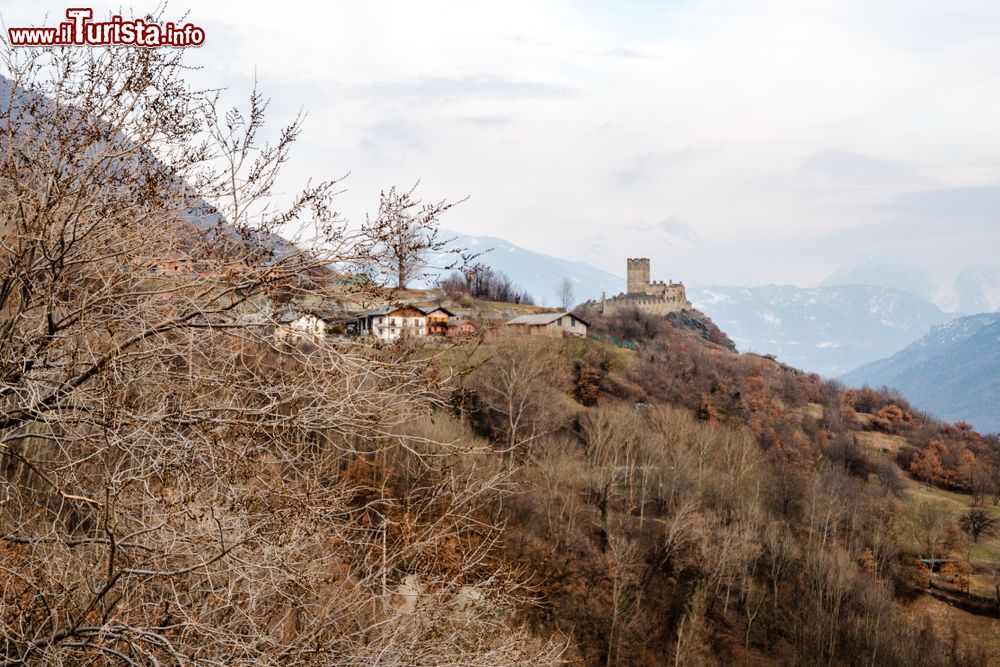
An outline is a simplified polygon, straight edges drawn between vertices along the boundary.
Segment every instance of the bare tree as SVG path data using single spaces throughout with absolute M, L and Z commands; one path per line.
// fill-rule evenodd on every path
M 575 296 L 572 283 L 569 278 L 563 278 L 560 282 L 556 289 L 556 298 L 562 310 L 567 311 L 571 310 L 575 303 Z
M 608 629 L 608 643 L 605 663 L 607 667 L 620 664 L 621 637 L 624 627 L 635 613 L 637 604 L 637 587 L 639 583 L 638 570 L 642 562 L 640 548 L 621 531 L 617 531 L 610 536 L 606 555 L 608 562 L 608 574 L 611 580 L 610 625 Z
M 544 506 L 548 532 L 557 547 L 569 540 L 576 530 L 577 525 L 584 513 L 584 505 L 579 495 L 566 489 L 573 489 L 575 484 L 586 475 L 586 469 L 577 449 L 564 439 L 544 438 L 539 441 L 533 449 L 531 458 L 530 479 L 534 484 L 540 497 L 546 498 Z
M 469 287 L 465 277 L 461 272 L 455 271 L 448 276 L 438 280 L 437 285 L 444 295 L 452 299 L 457 299 L 463 296 L 467 293 Z
M 684 612 L 678 625 L 676 643 L 674 649 L 674 667 L 682 667 L 686 665 L 704 665 L 711 664 L 710 651 L 707 645 L 709 636 L 707 613 L 710 602 L 707 588 L 697 585 L 689 598 Z
M 465 273 L 469 294 L 474 297 L 491 301 L 527 304 L 531 305 L 535 302 L 528 293 L 517 288 L 509 277 L 505 274 L 480 263 L 468 267 Z
M 511 665 L 555 661 L 562 645 L 532 638 L 506 621 L 517 607 L 517 582 L 493 564 L 499 527 L 482 508 L 506 490 L 505 476 L 462 474 L 463 447 L 414 435 L 412 423 L 443 402 L 442 380 L 411 349 L 318 343 L 311 349 L 276 349 L 269 327 L 269 296 L 281 287 L 309 290 L 330 264 L 380 260 L 380 238 L 353 232 L 331 212 L 332 181 L 309 186 L 279 208 L 271 189 L 301 127 L 296 120 L 270 146 L 260 141 L 267 101 L 254 92 L 245 111 L 216 112 L 215 100 L 186 86 L 181 51 L 119 48 L 4 50 L 8 77 L 0 102 L 0 621 L 0 664 L 414 664 Z M 418 605 L 405 608 L 407 578 L 420 588 Z M 400 473 L 413 458 L 421 477 L 401 483 Z M 300 230 L 287 241 L 278 236 L 290 228 Z M 495 456 L 480 452 L 483 469 Z
M 543 343 L 533 345 L 521 340 L 508 340 L 496 346 L 495 353 L 471 378 L 471 385 L 480 395 L 502 450 L 512 466 L 519 456 L 524 455 L 535 441 L 559 425 L 560 413 L 558 406 L 553 400 L 553 389 L 559 388 L 565 379 Z
M 779 589 L 781 584 L 791 566 L 791 562 L 795 557 L 795 545 L 788 533 L 783 531 L 780 523 L 771 522 L 767 526 L 762 536 L 768 567 L 767 575 L 770 580 L 773 597 L 773 607 L 776 611 L 778 607 Z
M 418 183 L 409 190 L 402 192 L 393 187 L 381 193 L 378 212 L 374 218 L 369 217 L 363 228 L 366 235 L 372 239 L 374 250 L 370 266 L 379 272 L 392 277 L 397 289 L 405 289 L 411 281 L 424 275 L 427 265 L 428 256 L 432 254 L 448 258 L 442 265 L 434 268 L 447 271 L 463 267 L 477 255 L 453 245 L 455 239 L 441 235 L 439 219 L 441 215 L 461 202 L 440 201 L 426 204 L 414 196 Z
M 635 458 L 637 434 L 637 415 L 620 406 L 606 407 L 601 406 L 583 420 L 581 435 L 586 446 L 587 462 L 590 468 L 590 486 L 598 508 L 600 544 L 602 552 L 609 547 L 610 531 L 609 520 L 613 509 L 612 505 L 618 486 L 630 487 L 630 478 L 634 471 L 629 464 Z
M 927 501 L 919 503 L 910 513 L 908 525 L 910 536 L 926 558 L 933 559 L 939 557 L 942 551 L 948 525 L 951 521 L 948 511 L 941 505 Z
M 972 508 L 962 515 L 958 520 L 959 526 L 963 531 L 971 537 L 974 543 L 978 543 L 979 536 L 989 536 L 997 534 L 1000 530 L 1000 521 L 982 509 Z

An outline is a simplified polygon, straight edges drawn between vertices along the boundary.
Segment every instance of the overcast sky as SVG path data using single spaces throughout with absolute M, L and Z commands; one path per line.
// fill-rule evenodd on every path
M 334 177 L 350 172 L 339 207 L 348 218 L 359 219 L 376 204 L 379 188 L 420 182 L 426 199 L 470 197 L 444 219 L 444 225 L 461 233 L 498 236 L 536 251 L 589 261 L 621 275 L 625 256 L 652 255 L 655 275 L 700 284 L 791 283 L 809 287 L 844 264 L 882 256 L 899 263 L 945 265 L 996 263 L 1000 223 L 1000 2 L 906 0 L 818 2 L 505 0 L 488 2 L 372 1 L 354 2 L 196 3 L 187 19 L 206 28 L 206 44 L 191 55 L 198 83 L 245 95 L 255 74 L 264 93 L 273 98 L 274 123 L 286 122 L 301 107 L 309 114 L 290 177 Z M 45 11 L 60 18 L 66 5 L 8 0 L 1 11 L 6 26 L 42 24 Z M 169 12 L 177 15 L 189 7 L 175 0 Z M 154 5 L 132 4 L 137 15 Z M 118 5 L 97 3 L 99 13 Z

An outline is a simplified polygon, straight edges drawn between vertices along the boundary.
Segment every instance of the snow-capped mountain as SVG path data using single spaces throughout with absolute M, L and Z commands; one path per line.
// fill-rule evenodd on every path
M 802 288 L 791 286 L 769 286 L 753 288 L 712 287 L 688 289 L 688 295 L 693 304 L 714 320 L 736 343 L 740 350 L 772 354 L 791 365 L 829 377 L 834 377 L 868 362 L 890 355 L 916 340 L 934 326 L 949 320 L 949 316 L 933 304 L 912 293 L 893 288 L 854 285 L 839 287 Z
M 590 299 L 599 299 L 603 291 L 609 296 L 625 291 L 625 282 L 623 278 L 601 270 L 585 262 L 568 260 L 532 251 L 496 237 L 463 235 L 452 232 L 444 232 L 445 237 L 454 238 L 453 246 L 483 253 L 476 261 L 506 274 L 519 289 L 526 291 L 541 305 L 557 305 L 556 289 L 565 277 L 572 281 L 576 303 L 582 303 Z M 436 257 L 428 258 L 430 266 L 444 266 L 456 259 L 453 255 L 443 255 Z M 434 274 L 427 279 L 427 283 L 434 283 Z
M 927 410 L 948 421 L 965 420 L 984 432 L 1000 432 L 1000 313 L 986 313 L 957 319 L 935 328 L 925 336 L 892 356 L 857 368 L 840 379 L 848 385 L 891 386 L 897 389 L 918 408 Z

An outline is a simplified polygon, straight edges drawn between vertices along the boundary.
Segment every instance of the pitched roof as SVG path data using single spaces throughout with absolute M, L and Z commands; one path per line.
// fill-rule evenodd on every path
M 316 311 L 307 309 L 302 311 L 292 310 L 285 311 L 277 317 L 277 322 L 281 324 L 287 324 L 304 317 L 311 316 L 324 321 L 328 321 L 331 317 Z
M 454 316 L 455 314 L 442 306 L 438 305 L 428 306 L 418 307 L 416 308 L 426 315 L 428 315 L 436 311 L 441 311 L 446 314 L 450 316 Z
M 541 326 L 549 324 L 565 316 L 571 316 L 586 326 L 591 326 L 585 320 L 574 314 L 566 312 L 560 312 L 556 313 L 547 313 L 527 315 L 523 315 L 513 319 L 505 324 L 516 325 Z
M 520 316 L 507 322 L 508 325 L 519 324 L 530 325 L 545 325 L 551 323 L 568 314 L 564 312 L 559 313 L 548 313 L 525 315 Z
M 377 316 L 385 316 L 396 311 L 406 309 L 413 309 L 425 315 L 431 311 L 419 307 L 408 304 L 401 304 L 394 306 L 388 306 L 377 309 L 365 311 L 359 314 L 358 317 L 361 318 Z

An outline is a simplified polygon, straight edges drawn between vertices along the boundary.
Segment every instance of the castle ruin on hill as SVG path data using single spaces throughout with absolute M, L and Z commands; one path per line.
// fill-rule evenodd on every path
M 627 263 L 627 292 L 607 299 L 602 295 L 600 306 L 601 314 L 612 314 L 626 310 L 637 309 L 648 314 L 664 316 L 669 313 L 693 309 L 692 304 L 687 300 L 684 284 L 679 282 L 650 281 L 650 260 L 646 258 L 628 258 Z

